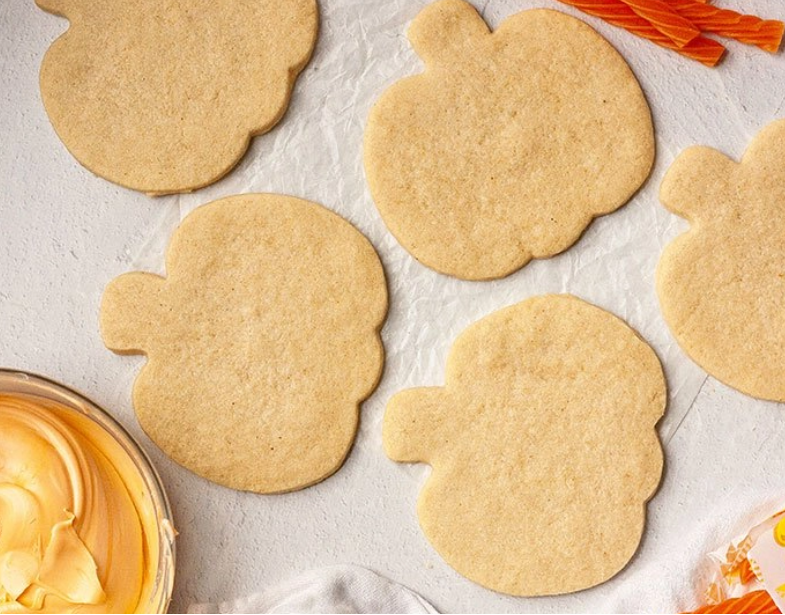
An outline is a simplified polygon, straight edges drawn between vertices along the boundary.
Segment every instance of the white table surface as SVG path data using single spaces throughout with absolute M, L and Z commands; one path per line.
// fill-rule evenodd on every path
M 660 491 L 650 504 L 648 526 L 640 552 L 621 575 L 597 588 L 566 597 L 518 599 L 495 594 L 462 578 L 440 560 L 418 528 L 414 505 L 425 469 L 398 466 L 385 458 L 380 444 L 379 423 L 386 401 L 399 387 L 438 383 L 446 353 L 456 333 L 481 314 L 545 290 L 569 290 L 612 308 L 616 304 L 594 289 L 614 280 L 546 282 L 579 256 L 600 263 L 587 273 L 603 272 L 602 263 L 618 257 L 603 248 L 618 238 L 616 230 L 653 216 L 653 245 L 642 246 L 643 256 L 626 283 L 611 290 L 647 294 L 641 301 L 654 307 L 651 288 L 659 248 L 686 227 L 659 207 L 655 191 L 667 166 L 682 148 L 697 143 L 715 146 L 737 157 L 760 127 L 785 113 L 785 60 L 735 44 L 722 68 L 711 71 L 588 18 L 628 58 L 650 99 L 658 136 L 658 160 L 651 180 L 629 206 L 596 222 L 570 252 L 499 282 L 484 284 L 448 282 L 432 302 L 417 302 L 439 283 L 437 275 L 416 264 L 386 233 L 363 186 L 359 138 L 368 106 L 388 83 L 419 69 L 402 33 L 405 24 L 425 3 L 421 0 L 322 0 L 322 36 L 281 127 L 256 141 L 235 174 L 196 195 L 152 199 L 98 179 L 75 162 L 56 137 L 43 110 L 38 89 L 38 66 L 48 45 L 67 23 L 36 8 L 32 0 L 0 0 L 0 365 L 41 373 L 77 388 L 114 413 L 151 454 L 169 491 L 179 532 L 177 574 L 172 611 L 182 610 L 194 601 L 223 600 L 253 592 L 310 568 L 339 563 L 362 564 L 415 589 L 443 611 L 551 612 L 621 609 L 640 611 L 691 607 L 694 569 L 703 550 L 721 543 L 735 519 L 718 520 L 729 507 L 741 511 L 777 501 L 785 493 L 784 406 L 750 399 L 712 380 L 684 359 L 665 332 L 658 348 L 667 354 L 666 369 L 680 388 L 682 375 L 695 391 L 678 396 L 679 420 L 670 421 L 663 437 L 667 467 Z M 383 338 L 391 351 L 382 385 L 364 407 L 359 438 L 344 468 L 325 482 L 294 494 L 266 497 L 235 492 L 206 482 L 172 463 L 140 430 L 130 405 L 130 389 L 142 358 L 115 356 L 104 348 L 97 329 L 97 309 L 102 289 L 114 276 L 143 265 L 160 270 L 162 249 L 183 212 L 219 196 L 249 190 L 286 192 L 319 201 L 344 214 L 373 239 L 389 272 L 392 308 Z M 321 117 L 340 124 L 341 116 L 328 114 L 351 108 L 346 129 L 357 147 L 337 147 L 327 136 L 308 153 L 291 154 L 285 132 L 304 117 L 312 119 L 318 134 Z M 347 85 L 348 99 L 335 101 L 326 90 L 315 94 L 319 72 L 334 69 L 341 52 L 376 68 L 377 82 Z M 493 0 L 479 5 L 492 27 L 513 12 L 536 5 L 577 12 L 549 0 Z M 414 348 L 425 333 L 412 332 L 406 318 L 445 324 L 426 354 Z M 778 0 L 719 0 L 765 15 L 785 19 L 785 9 Z M 324 194 L 324 179 L 332 174 L 352 175 L 352 191 Z M 480 307 L 474 311 L 442 310 L 438 302 L 462 294 Z M 640 328 L 658 317 L 632 312 L 623 315 Z M 319 156 L 333 160 L 336 148 L 344 164 L 339 168 L 318 167 Z M 394 45 L 396 54 L 376 58 L 373 46 Z M 344 38 L 354 31 L 363 44 Z M 411 351 L 396 341 L 404 334 Z M 394 4 L 394 19 L 384 17 Z M 364 93 L 352 99 L 353 87 Z

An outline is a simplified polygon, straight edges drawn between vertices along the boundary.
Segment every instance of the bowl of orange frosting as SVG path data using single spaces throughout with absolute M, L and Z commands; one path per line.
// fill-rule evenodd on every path
M 171 598 L 174 577 L 175 545 L 171 511 L 161 480 L 144 451 L 125 429 L 104 410 L 77 392 L 38 375 L 0 369 L 0 613 L 15 612 L 68 613 L 165 613 Z

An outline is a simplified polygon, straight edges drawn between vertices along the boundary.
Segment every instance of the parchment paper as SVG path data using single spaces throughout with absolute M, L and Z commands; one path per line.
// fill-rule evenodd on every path
M 435 273 L 416 262 L 387 231 L 369 195 L 362 166 L 362 135 L 369 108 L 382 92 L 395 81 L 423 69 L 405 37 L 406 26 L 425 4 L 422 0 L 321 0 L 321 32 L 314 58 L 297 83 L 289 111 L 280 125 L 255 141 L 240 165 L 221 182 L 194 194 L 161 198 L 161 224 L 130 268 L 162 272 L 162 254 L 177 220 L 198 206 L 222 196 L 247 192 L 276 192 L 305 198 L 321 203 L 349 220 L 371 240 L 382 258 L 388 280 L 391 308 L 383 333 L 387 367 L 378 390 L 363 406 L 361 426 L 353 456 L 371 448 L 375 457 L 381 449 L 380 425 L 386 402 L 396 392 L 406 387 L 443 384 L 446 355 L 455 337 L 471 323 L 500 308 L 541 293 L 570 292 L 615 313 L 636 329 L 655 349 L 664 366 L 669 386 L 669 408 L 658 429 L 667 453 L 707 376 L 679 349 L 661 317 L 654 289 L 654 270 L 663 246 L 688 227 L 658 203 L 657 192 L 664 172 L 680 150 L 695 143 L 714 146 L 737 158 L 754 134 L 769 121 L 785 113 L 784 59 L 732 43 L 730 55 L 719 69 L 710 70 L 551 0 L 492 0 L 474 3 L 493 28 L 513 12 L 534 7 L 551 7 L 574 15 L 593 25 L 623 53 L 640 80 L 652 108 L 657 136 L 657 160 L 652 176 L 630 203 L 615 213 L 596 220 L 576 245 L 554 259 L 535 261 L 506 279 L 490 282 L 465 282 Z M 785 18 L 785 11 L 776 0 L 745 0 L 740 8 L 771 17 Z M 411 481 L 412 502 L 427 470 L 424 466 L 397 466 L 399 481 Z M 626 599 L 625 608 L 635 608 L 635 601 Z M 236 595 L 219 595 L 204 598 L 230 598 Z M 438 605 L 440 597 L 425 595 Z M 559 602 L 557 608 L 578 604 Z M 544 602 L 526 608 L 545 608 Z M 298 496 L 307 501 L 309 490 Z M 344 497 L 334 493 L 325 499 Z

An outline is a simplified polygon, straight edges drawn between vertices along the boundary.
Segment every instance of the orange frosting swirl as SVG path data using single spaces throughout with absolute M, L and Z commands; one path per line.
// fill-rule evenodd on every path
M 96 422 L 72 409 L 35 397 L 0 394 L 0 613 L 34 612 L 127 613 L 148 611 L 153 597 L 159 546 L 158 524 L 146 485 L 137 465 L 112 436 Z

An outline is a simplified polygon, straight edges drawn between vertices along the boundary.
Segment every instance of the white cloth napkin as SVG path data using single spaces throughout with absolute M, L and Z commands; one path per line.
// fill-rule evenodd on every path
M 189 613 L 389 613 L 437 613 L 434 607 L 414 592 L 376 573 L 362 567 L 343 565 L 313 570 L 256 594 L 235 600 L 212 604 L 193 604 L 188 608 Z

